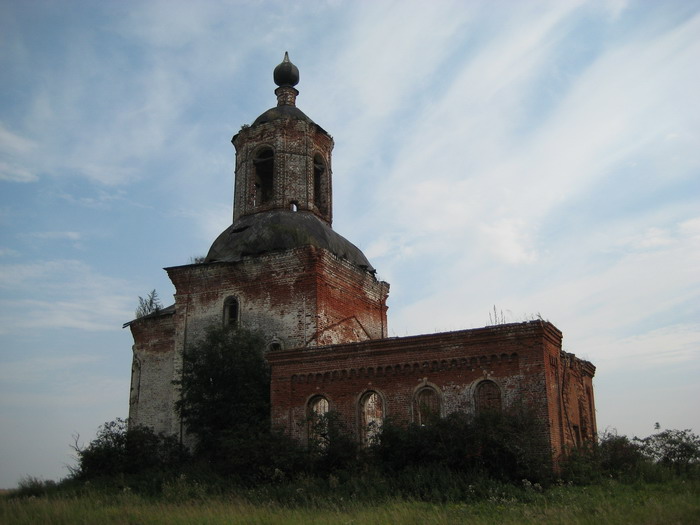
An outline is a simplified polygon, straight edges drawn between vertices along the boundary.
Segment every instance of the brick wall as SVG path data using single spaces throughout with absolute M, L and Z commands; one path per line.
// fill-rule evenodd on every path
M 368 391 L 376 391 L 384 401 L 385 416 L 404 421 L 416 421 L 415 394 L 426 385 L 432 386 L 439 394 L 441 416 L 456 412 L 475 413 L 475 391 L 483 380 L 493 381 L 499 388 L 504 409 L 521 403 L 533 409 L 548 436 L 554 453 L 558 452 L 557 407 L 553 392 L 558 390 L 550 384 L 554 375 L 547 373 L 548 356 L 561 352 L 561 332 L 549 323 L 536 321 L 521 324 L 502 325 L 478 329 L 419 336 L 387 339 L 309 349 L 296 349 L 268 354 L 272 375 L 271 393 L 273 425 L 283 428 L 298 439 L 306 439 L 307 404 L 314 396 L 321 395 L 328 399 L 331 410 L 335 410 L 354 433 L 360 434 L 360 398 Z
M 234 137 L 233 142 L 236 149 L 236 171 L 234 195 L 234 223 L 242 216 L 270 209 L 288 209 L 290 201 L 296 202 L 300 210 L 311 211 L 328 223 L 332 224 L 332 193 L 331 154 L 333 147 L 333 139 L 321 128 L 314 123 L 296 119 L 283 119 L 244 128 Z M 255 153 L 262 147 L 269 147 L 275 152 L 274 177 L 274 199 L 264 205 L 254 204 L 255 187 L 254 164 Z M 322 186 L 324 194 L 323 199 L 326 207 L 324 211 L 318 209 L 314 201 L 314 186 L 313 167 L 314 157 L 317 153 L 322 157 L 326 165 Z
M 177 433 L 178 425 L 174 410 L 174 393 L 172 383 L 175 374 L 174 343 L 175 326 L 173 311 L 164 314 L 150 316 L 132 321 L 130 327 L 134 339 L 129 409 L 129 419 L 132 424 L 149 426 L 156 431 L 170 434 Z

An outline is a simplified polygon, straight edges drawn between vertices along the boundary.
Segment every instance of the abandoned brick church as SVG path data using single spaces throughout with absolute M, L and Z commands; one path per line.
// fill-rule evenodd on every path
M 299 439 L 305 439 L 307 416 L 334 410 L 361 441 L 366 442 L 385 417 L 421 423 L 428 412 L 444 415 L 457 411 L 473 413 L 486 409 L 502 410 L 521 402 L 533 409 L 548 434 L 552 457 L 596 435 L 596 422 L 592 380 L 596 367 L 562 350 L 562 333 L 548 321 L 535 321 L 436 334 L 387 338 L 387 298 L 390 285 L 377 279 L 376 272 L 361 250 L 332 229 L 332 137 L 296 107 L 298 70 L 286 57 L 274 70 L 277 103 L 231 139 L 236 151 L 233 223 L 215 240 L 202 263 L 165 268 L 176 290 L 174 305 L 128 323 L 134 339 L 129 418 L 133 424 L 146 425 L 159 432 L 182 436 L 183 430 L 174 408 L 178 392 L 172 381 L 177 378 L 183 352 L 212 325 L 236 325 L 263 333 L 268 343 L 267 359 L 271 369 L 271 422 Z

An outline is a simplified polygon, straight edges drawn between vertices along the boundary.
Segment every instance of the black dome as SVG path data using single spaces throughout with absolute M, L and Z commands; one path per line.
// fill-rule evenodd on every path
M 298 69 L 289 59 L 288 52 L 286 52 L 283 61 L 273 70 L 273 79 L 276 85 L 282 87 L 284 86 L 293 87 L 298 84 L 300 78 Z
M 291 119 L 302 120 L 313 124 L 313 121 L 299 109 L 296 106 L 286 105 L 274 107 L 261 114 L 253 123 L 253 126 L 280 119 Z
M 272 210 L 242 217 L 223 232 L 213 243 L 205 259 L 204 263 L 219 262 L 237 262 L 245 257 L 286 250 L 304 246 L 314 246 L 326 249 L 335 255 L 348 261 L 357 266 L 373 272 L 373 268 L 359 248 L 334 231 L 325 223 L 312 213 L 300 211 L 294 212 L 287 210 Z

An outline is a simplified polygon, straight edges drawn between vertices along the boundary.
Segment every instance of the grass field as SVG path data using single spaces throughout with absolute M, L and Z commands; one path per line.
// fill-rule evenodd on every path
M 292 524 L 356 525 L 393 524 L 589 524 L 593 525 L 624 524 L 700 524 L 700 483 L 677 481 L 661 484 L 626 484 L 612 482 L 584 487 L 557 487 L 541 492 L 525 490 L 520 498 L 497 493 L 485 500 L 472 503 L 435 504 L 391 499 L 380 504 L 369 504 L 358 501 L 341 501 L 325 504 L 287 506 L 271 502 L 252 503 L 236 496 L 201 497 L 177 501 L 177 497 L 150 499 L 126 492 L 118 493 L 88 493 L 84 495 L 23 498 L 0 497 L 0 524 L 20 524 L 72 525 L 81 524 L 188 524 Z

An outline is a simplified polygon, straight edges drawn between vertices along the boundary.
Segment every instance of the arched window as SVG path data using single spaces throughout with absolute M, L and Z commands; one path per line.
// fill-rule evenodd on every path
M 257 153 L 253 162 L 255 170 L 255 184 L 254 205 L 256 206 L 264 204 L 272 200 L 274 193 L 274 154 L 271 148 L 263 148 Z
M 360 401 L 360 419 L 362 444 L 366 446 L 371 444 L 377 439 L 381 429 L 384 417 L 384 411 L 383 400 L 377 392 L 371 391 L 364 394 Z
M 311 398 L 308 403 L 307 410 L 307 417 L 309 428 L 308 434 L 310 442 L 324 448 L 328 446 L 329 439 L 328 432 L 328 420 L 327 415 L 329 411 L 329 401 L 323 396 L 319 395 Z
M 499 411 L 502 409 L 501 398 L 501 393 L 498 386 L 494 381 L 486 380 L 478 384 L 475 393 L 475 404 L 476 412 L 480 413 L 488 411 Z
M 224 301 L 223 322 L 224 326 L 238 327 L 239 322 L 239 305 L 238 300 L 234 297 L 229 297 Z
M 420 425 L 424 425 L 440 417 L 440 401 L 438 393 L 431 387 L 424 387 L 417 392 L 414 398 L 414 412 L 415 422 Z
M 321 155 L 315 154 L 313 161 L 313 171 L 314 175 L 313 180 L 313 187 L 314 203 L 321 213 L 326 214 L 328 213 L 327 199 L 327 193 L 326 182 L 328 178 L 326 171 L 327 171 L 326 164 Z

